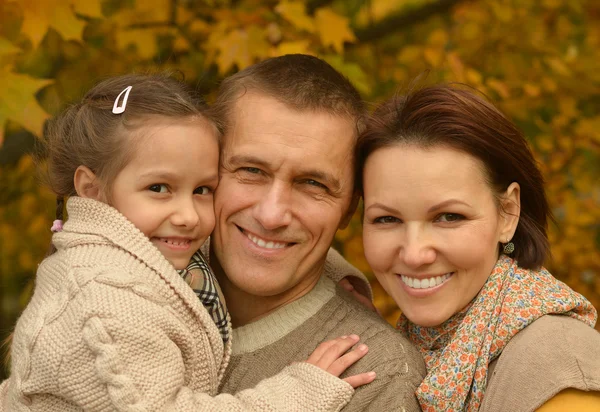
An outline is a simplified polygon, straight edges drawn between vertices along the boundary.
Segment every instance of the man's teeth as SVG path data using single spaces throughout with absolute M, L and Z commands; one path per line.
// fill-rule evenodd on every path
M 248 233 L 246 233 L 248 238 L 254 243 L 260 247 L 266 248 L 269 249 L 278 249 L 283 248 L 288 244 L 286 243 L 282 243 L 270 241 L 264 241 L 264 240 L 253 235 Z
M 180 246 L 189 244 L 192 241 L 188 240 L 181 240 L 165 238 L 160 239 L 165 243 L 170 244 L 176 246 Z
M 437 286 L 441 284 L 449 278 L 452 274 L 452 272 L 444 275 L 428 278 L 423 279 L 419 279 L 402 275 L 401 276 L 402 281 L 407 285 L 412 288 L 417 289 L 424 289 L 431 288 Z

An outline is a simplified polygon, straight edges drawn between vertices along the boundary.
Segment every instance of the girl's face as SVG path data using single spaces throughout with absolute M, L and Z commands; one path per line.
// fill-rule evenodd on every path
M 498 244 L 512 237 L 516 223 L 514 218 L 500 213 L 494 194 L 486 181 L 483 165 L 479 160 L 463 152 L 440 146 L 426 149 L 410 145 L 397 145 L 378 149 L 368 157 L 364 170 L 364 231 L 363 235 L 365 255 L 379 282 L 399 306 L 405 316 L 414 323 L 427 327 L 439 325 L 466 306 L 478 293 L 488 278 L 498 258 Z M 518 184 L 509 186 L 510 193 L 502 203 L 518 205 Z
M 164 119 L 151 122 L 138 131 L 140 140 L 137 144 L 133 158 L 122 171 L 118 173 L 111 188 L 111 204 L 140 229 L 173 265 L 177 269 L 183 269 L 188 265 L 192 255 L 198 250 L 213 230 L 215 222 L 213 206 L 213 193 L 218 183 L 218 166 L 219 154 L 217 138 L 210 125 L 202 119 Z

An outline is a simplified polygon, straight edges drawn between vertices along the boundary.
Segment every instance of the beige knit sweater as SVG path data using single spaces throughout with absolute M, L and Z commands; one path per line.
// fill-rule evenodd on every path
M 144 235 L 116 210 L 100 202 L 75 197 L 69 200 L 67 206 L 69 217 L 62 232 L 54 235 L 53 241 L 59 251 L 40 264 L 33 297 L 17 323 L 12 350 L 12 369 L 10 378 L 0 386 L 0 411 L 243 411 L 310 410 L 337 411 L 345 405 L 353 394 L 352 386 L 316 367 L 305 363 L 293 364 L 274 377 L 263 381 L 254 388 L 231 395 L 217 395 L 217 389 L 229 360 L 230 346 L 224 347 L 217 328 L 197 297 L 169 263 Z
M 256 321 L 233 330 L 233 353 L 223 381 L 222 392 L 234 393 L 252 387 L 258 382 L 275 374 L 286 365 L 306 358 L 319 342 L 355 332 L 369 348 L 367 355 L 349 368 L 345 374 L 350 375 L 374 370 L 377 374 L 377 380 L 358 389 L 343 412 L 374 411 L 421 411 L 414 392 L 425 376 L 426 370 L 422 357 L 414 346 L 405 337 L 390 326 L 374 312 L 369 311 L 329 279 L 337 277 L 330 270 L 338 272 L 345 266 L 325 265 L 325 275 L 309 293 Z

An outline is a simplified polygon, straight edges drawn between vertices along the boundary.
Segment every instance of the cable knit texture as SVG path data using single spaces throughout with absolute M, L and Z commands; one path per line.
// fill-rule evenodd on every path
M 0 386 L 0 411 L 217 411 L 341 410 L 354 392 L 350 385 L 307 363 L 291 365 L 277 375 L 235 395 L 216 393 L 229 359 L 230 344 L 224 345 L 217 327 L 192 290 L 157 249 L 132 223 L 110 206 L 93 200 L 74 197 L 67 202 L 69 218 L 62 232 L 54 234 L 53 241 L 59 251 L 42 262 L 38 270 L 34 295 L 17 323 L 12 349 L 11 377 Z
M 327 266 L 326 275 L 322 277 L 312 291 L 297 300 L 254 322 L 233 330 L 233 352 L 230 364 L 225 375 L 222 391 L 232 393 L 252 387 L 262 379 L 272 376 L 285 365 L 306 359 L 320 342 L 353 333 L 359 334 L 362 343 L 369 345 L 369 353 L 345 372 L 344 376 L 375 370 L 378 378 L 373 382 L 358 389 L 343 411 L 420 411 L 414 392 L 426 374 L 424 362 L 415 347 L 376 314 L 366 309 L 345 291 L 333 284 L 329 270 L 339 271 L 349 263 L 344 262 L 342 266 L 338 265 Z

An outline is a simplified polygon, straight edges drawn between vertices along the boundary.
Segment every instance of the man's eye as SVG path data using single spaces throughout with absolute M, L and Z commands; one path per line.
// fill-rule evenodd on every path
M 438 216 L 436 220 L 440 222 L 454 222 L 459 221 L 464 219 L 464 216 L 460 215 L 461 214 L 449 213 L 443 213 Z
M 317 187 L 325 189 L 327 189 L 327 186 L 317 181 L 312 179 L 309 179 L 305 181 L 306 184 Z
M 400 222 L 400 219 L 397 218 L 392 216 L 380 216 L 382 217 L 378 217 L 373 220 L 373 223 L 379 223 L 384 224 L 395 223 Z
M 202 186 L 195 189 L 194 194 L 204 195 L 212 193 L 212 189 L 207 186 Z
M 254 167 L 243 167 L 242 170 L 252 174 L 257 174 L 261 172 L 262 171 L 258 168 Z
M 161 193 L 166 193 L 168 192 L 168 188 L 167 185 L 163 184 L 154 184 L 148 187 L 149 190 L 154 192 Z

